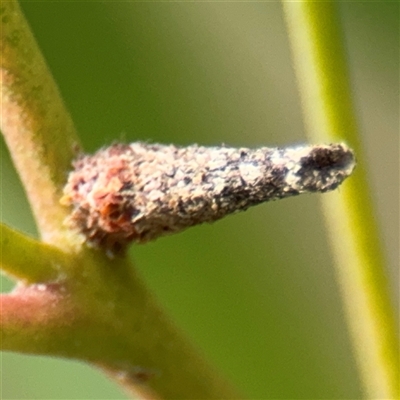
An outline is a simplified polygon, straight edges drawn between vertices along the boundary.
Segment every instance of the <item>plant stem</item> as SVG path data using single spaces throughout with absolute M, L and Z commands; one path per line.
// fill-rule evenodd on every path
M 336 266 L 354 352 L 366 398 L 380 398 L 393 399 L 399 397 L 399 353 L 395 319 L 388 290 L 385 267 L 385 262 L 368 183 L 366 165 L 351 98 L 351 93 L 341 36 L 336 6 L 333 2 L 323 2 L 305 1 L 296 2 L 282 1 L 291 41 L 295 70 L 298 80 L 306 125 L 310 140 L 332 142 L 344 139 L 355 151 L 358 165 L 354 176 L 345 183 L 340 191 L 321 197 L 326 222 Z
M 62 250 L 71 261 L 62 264 L 63 280 L 51 282 L 57 268 L 52 259 L 63 261 L 63 257 L 52 247 L 42 247 L 7 228 L 3 228 L 4 235 L 2 245 L 6 254 L 5 270 L 17 278 L 30 282 L 46 278 L 46 282 L 39 285 L 19 283 L 11 294 L 0 296 L 1 346 L 3 350 L 65 357 L 84 360 L 102 368 L 130 392 L 147 399 L 154 398 L 150 391 L 163 398 L 188 399 L 233 399 L 239 397 L 200 356 L 163 312 L 147 288 L 138 277 L 126 257 L 110 260 L 102 251 L 92 251 L 82 245 L 82 238 L 63 224 L 70 211 L 59 203 L 78 141 L 73 125 L 16 0 L 1 2 L 0 13 L 2 26 L 0 39 L 1 63 L 1 128 L 17 170 L 24 186 L 41 234 L 44 241 Z M 27 272 L 30 260 L 35 263 L 34 272 Z M 42 251 L 46 253 L 42 266 L 38 260 Z M 148 389 L 142 385 L 148 380 Z M 24 252 L 17 254 L 22 245 Z M 49 270 L 43 271 L 46 264 Z
M 144 399 L 155 398 L 148 393 L 155 393 L 157 397 L 167 399 L 235 399 L 240 398 L 221 377 L 203 359 L 180 331 L 165 315 L 154 298 L 125 258 L 116 258 L 112 261 L 108 260 L 99 252 L 92 252 L 92 260 L 87 260 L 89 253 L 83 257 L 75 256 L 73 262 L 81 268 L 74 276 L 59 282 L 37 285 L 19 285 L 10 293 L 0 297 L 1 341 L 0 346 L 3 351 L 17 351 L 29 354 L 37 354 L 78 359 L 100 367 L 131 393 L 143 395 Z
M 63 222 L 68 213 L 68 209 L 60 205 L 59 201 L 74 154 L 73 150 L 79 143 L 72 121 L 62 102 L 60 95 L 20 8 L 15 0 L 3 1 L 0 8 L 1 24 L 0 48 L 1 56 L 0 66 L 1 104 L 1 129 L 10 151 L 11 156 L 20 176 L 43 240 L 61 248 L 74 245 L 75 236 L 69 235 L 67 229 L 62 229 Z
M 35 240 L 24 235 L 10 228 L 3 224 L 0 224 L 0 269 L 8 275 L 15 279 L 27 283 L 35 283 L 53 281 L 58 279 L 62 270 L 67 269 L 66 265 L 70 261 L 68 256 L 57 248 Z

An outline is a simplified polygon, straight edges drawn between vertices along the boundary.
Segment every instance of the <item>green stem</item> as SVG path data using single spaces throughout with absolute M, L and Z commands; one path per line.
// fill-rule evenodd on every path
M 354 176 L 345 183 L 340 191 L 326 195 L 321 198 L 328 232 L 336 265 L 354 351 L 365 393 L 366 398 L 398 398 L 399 354 L 395 319 L 389 294 L 385 268 L 385 262 L 367 178 L 367 170 L 351 98 L 351 93 L 336 6 L 333 2 L 302 1 L 298 2 L 282 1 L 290 37 L 296 74 L 298 79 L 305 120 L 310 140 L 317 142 L 332 142 L 344 140 L 355 150 L 358 163 Z
M 62 229 L 64 220 L 69 212 L 67 208 L 60 205 L 59 201 L 74 154 L 74 150 L 79 142 L 71 119 L 63 104 L 60 95 L 26 21 L 22 14 L 19 6 L 15 0 L 1 2 L 0 13 L 1 20 L 0 41 L 1 59 L 0 63 L 1 129 L 25 189 L 42 238 L 47 242 L 62 248 L 74 246 L 77 238 L 69 234 L 68 229 Z
M 36 283 L 52 281 L 59 279 L 62 271 L 67 269 L 67 265 L 70 257 L 63 253 L 57 248 L 35 240 L 24 235 L 10 228 L 3 224 L 0 224 L 0 269 L 8 275 L 17 280 L 22 281 L 27 284 L 30 283 Z
M 3 1 L 0 6 L 1 28 L 0 47 L 1 111 L 1 128 L 17 170 L 24 186 L 43 240 L 66 253 L 61 253 L 50 247 L 42 246 L 7 228 L 3 228 L 2 247 L 4 251 L 4 270 L 17 278 L 28 282 L 18 284 L 12 293 L 0 296 L 1 346 L 3 350 L 65 357 L 84 360 L 102 368 L 131 393 L 135 393 L 143 398 L 155 398 L 152 391 L 162 398 L 234 399 L 238 397 L 210 366 L 198 354 L 176 327 L 170 322 L 149 291 L 136 275 L 127 258 L 109 259 L 101 251 L 91 251 L 82 245 L 82 238 L 63 224 L 70 211 L 59 203 L 78 140 L 73 125 L 16 0 Z M 62 263 L 63 279 L 51 281 L 58 276 L 58 262 Z M 148 389 L 143 387 L 143 381 L 148 380 Z M 39 285 L 30 283 L 45 280 Z M 28 271 L 31 262 L 33 271 Z
M 78 267 L 76 275 L 64 280 L 36 285 L 20 285 L 11 293 L 0 297 L 1 341 L 0 350 L 78 359 L 99 366 L 132 393 L 140 394 L 144 398 L 155 398 L 149 392 L 166 399 L 237 399 L 238 395 L 229 386 L 203 359 L 174 324 L 170 322 L 127 260 L 123 258 L 108 260 L 100 252 L 92 252 L 91 260 L 86 259 L 90 252 L 82 257 L 75 256 L 73 261 Z

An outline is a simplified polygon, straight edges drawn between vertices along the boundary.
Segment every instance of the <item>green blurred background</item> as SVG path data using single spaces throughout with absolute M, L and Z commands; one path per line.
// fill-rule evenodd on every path
M 115 140 L 148 140 L 162 143 L 252 146 L 297 144 L 305 141 L 299 102 L 281 7 L 279 2 L 68 2 L 62 1 L 24 1 L 22 6 L 63 95 L 87 151 L 92 151 Z M 212 362 L 251 399 L 360 399 L 360 389 L 319 204 L 319 194 L 262 205 L 214 224 L 202 226 L 143 246 L 135 245 L 129 251 L 138 269 L 170 314 Z M 359 119 L 382 239 L 387 257 L 393 301 L 398 312 L 398 261 L 399 23 L 399 4 L 395 2 L 344 2 L 339 4 L 350 65 L 357 114 Z M 122 399 L 126 397 L 116 385 L 94 369 L 75 361 L 1 353 L 1 393 L 3 399 Z M 1 142 L 1 217 L 4 222 L 35 237 L 37 232 L 26 199 L 3 142 Z M 3 277 L 2 291 L 10 290 L 12 283 Z

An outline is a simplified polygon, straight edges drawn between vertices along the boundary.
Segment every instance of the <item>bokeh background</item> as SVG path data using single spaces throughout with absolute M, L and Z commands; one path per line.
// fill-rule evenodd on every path
M 297 144 L 305 141 L 300 106 L 280 2 L 115 2 L 23 1 L 22 6 L 75 122 L 86 151 L 93 151 L 116 140 L 211 145 L 270 146 Z M 130 252 L 137 268 L 172 317 L 187 333 L 201 350 L 249 399 L 358 399 L 361 394 L 319 203 L 319 194 L 262 205 L 212 225 L 205 225 L 143 246 L 133 245 Z M 393 302 L 398 312 L 398 224 L 399 218 L 398 179 L 399 135 L 399 4 L 395 2 L 339 2 L 338 6 L 342 21 L 356 108 L 367 158 L 370 181 L 387 262 Z M 1 399 L 125 399 L 123 392 L 98 371 L 76 361 L 1 353 Z M 3 142 L 1 142 L 1 217 L 4 222 L 33 236 L 38 236 L 26 199 Z M 10 291 L 12 283 L 3 277 L 2 292 Z

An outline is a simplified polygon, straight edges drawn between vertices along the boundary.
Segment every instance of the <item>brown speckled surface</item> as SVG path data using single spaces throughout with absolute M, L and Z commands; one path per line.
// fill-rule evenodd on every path
M 308 146 L 279 149 L 266 147 L 257 149 L 220 147 L 204 147 L 195 145 L 184 147 L 136 142 L 132 144 L 115 144 L 92 155 L 81 156 L 75 163 L 64 191 L 63 204 L 72 206 L 72 213 L 69 222 L 84 234 L 89 244 L 100 246 L 112 251 L 118 251 L 131 241 L 145 242 L 166 234 L 180 231 L 190 226 L 205 222 L 211 222 L 233 212 L 245 210 L 250 206 L 307 192 L 324 192 L 335 189 L 353 171 L 355 164 L 353 152 L 343 144 Z

